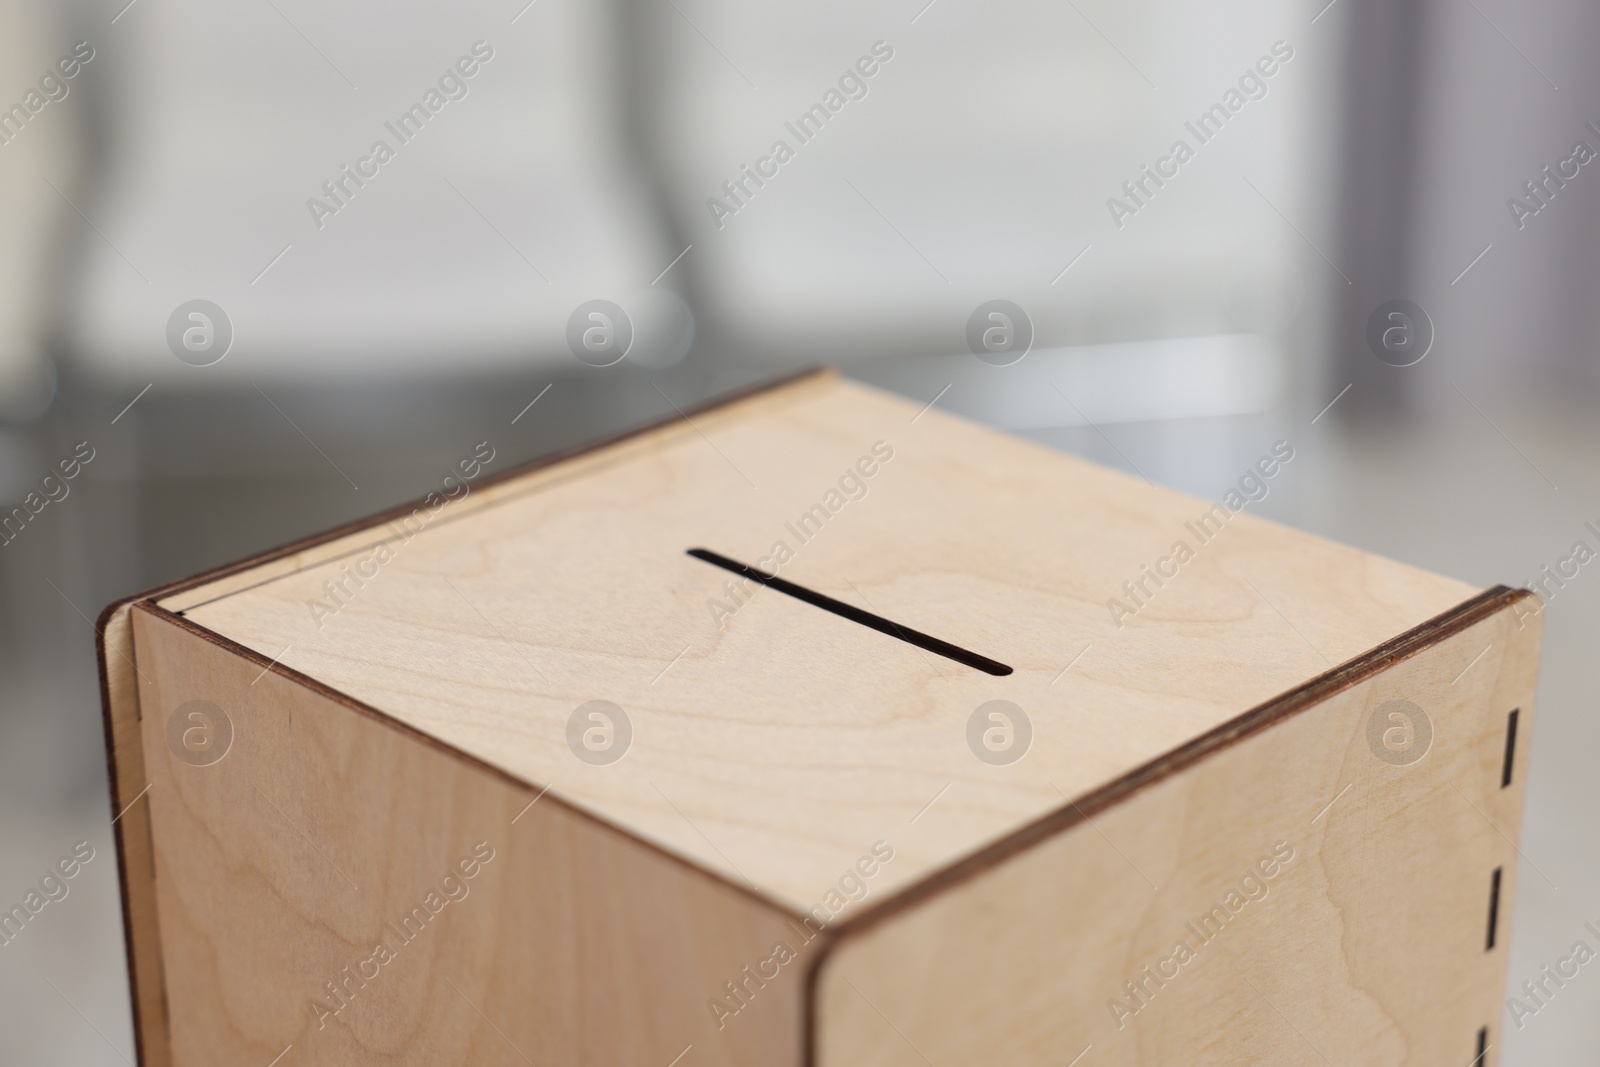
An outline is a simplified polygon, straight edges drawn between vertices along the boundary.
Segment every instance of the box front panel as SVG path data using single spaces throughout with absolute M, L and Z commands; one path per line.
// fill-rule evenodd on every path
M 857 931 L 847 933 L 816 975 L 814 1030 L 819 1067 L 924 1067 L 928 1062 L 1103 1066 L 1355 1063 L 1393 1065 L 1495 1063 L 1536 665 L 1538 623 L 1514 604 L 1365 679 L 1135 793 L 1033 846 Z
M 692 1046 L 695 1065 L 796 1064 L 800 1053 L 801 969 L 753 990 L 733 1019 L 707 1009 L 781 942 L 800 943 L 785 917 L 751 897 L 439 746 L 252 662 L 162 614 L 140 609 L 135 619 L 158 906 L 174 1067 L 211 1067 L 216 1064 L 375 1065 L 670 1064 Z

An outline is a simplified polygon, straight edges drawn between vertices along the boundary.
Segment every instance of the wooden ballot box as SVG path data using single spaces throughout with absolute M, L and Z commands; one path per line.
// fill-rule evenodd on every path
M 1495 1063 L 1539 637 L 1538 601 L 1526 591 L 1476 588 L 1280 526 L 1251 513 L 1261 498 L 1307 473 L 1312 442 L 1270 440 L 1217 501 L 1182 495 L 818 371 L 729 398 L 628 435 L 505 472 L 491 433 L 421 502 L 111 606 L 101 621 L 105 701 L 140 1058 L 147 1067 L 530 1064 L 540 1067 L 941 1067 Z

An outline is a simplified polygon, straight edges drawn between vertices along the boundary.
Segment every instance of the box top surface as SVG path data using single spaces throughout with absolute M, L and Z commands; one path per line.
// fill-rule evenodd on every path
M 165 598 L 162 606 L 703 867 L 802 912 L 820 902 L 879 840 L 896 851 L 867 884 L 875 900 L 905 887 L 1477 594 L 1475 588 L 1158 487 L 826 374 L 806 379 L 473 491 L 410 520 L 378 524 Z M 753 582 L 687 553 L 695 547 L 762 569 L 857 612 L 856 618 Z M 1003 675 L 901 639 L 895 629 L 918 632 L 1011 668 Z M 590 700 L 621 707 L 628 725 L 588 718 Z M 994 700 L 1011 701 L 1026 718 L 990 719 Z M 1277 481 L 1297 473 L 1281 448 Z

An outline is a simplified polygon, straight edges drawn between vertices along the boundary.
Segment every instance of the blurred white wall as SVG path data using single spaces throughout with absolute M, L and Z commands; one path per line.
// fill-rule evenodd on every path
M 1298 239 L 1247 180 L 1302 227 L 1322 229 L 1326 206 L 1309 186 L 1308 135 L 1338 41 L 1273 4 L 1236 0 L 1202 9 L 1147 0 L 1066 4 L 1027 0 L 1001 6 L 899 1 L 772 10 L 759 5 L 698 4 L 760 85 L 753 90 L 702 44 L 697 61 L 686 63 L 665 109 L 674 128 L 672 176 L 680 201 L 695 204 L 697 244 L 718 308 L 752 347 L 790 352 L 808 345 L 880 346 L 895 351 L 963 351 L 966 317 L 978 303 L 996 297 L 1014 300 L 1036 320 L 1040 346 L 1282 329 L 1308 292 Z M 716 229 L 701 202 L 779 137 L 794 141 L 785 129 L 879 39 L 894 49 L 862 100 L 850 102 L 741 212 Z M 1279 40 L 1293 52 L 1215 139 L 1204 145 L 1183 126 L 1223 96 Z M 1180 139 L 1197 151 L 1135 216 L 1114 224 L 1106 202 Z
M 593 293 L 642 288 L 670 257 L 642 209 L 636 181 L 622 168 L 612 88 L 617 64 L 607 6 L 547 0 L 528 6 L 480 1 L 447 6 L 281 0 L 240 5 L 144 0 L 103 31 L 119 84 L 108 106 L 111 149 L 95 213 L 106 240 L 85 243 L 86 260 L 73 303 L 68 345 L 93 375 L 198 380 L 168 352 L 164 329 L 171 310 L 188 299 L 207 298 L 225 309 L 237 331 L 234 348 L 208 379 L 317 378 L 424 372 L 453 374 L 520 359 L 546 334 L 559 338 L 570 307 Z M 361 188 L 345 178 L 346 203 L 333 215 L 314 219 L 309 199 L 337 206 L 322 186 L 369 156 L 380 139 L 395 153 Z M 432 89 L 443 104 L 407 142 L 388 127 Z M 439 85 L 463 56 L 478 69 L 448 96 Z
M 964 353 L 968 314 L 994 297 L 1018 302 L 1035 322 L 1035 349 L 1194 336 L 1247 339 L 1236 374 L 1267 345 L 1279 370 L 1310 349 L 1322 293 L 1334 276 L 1312 245 L 1326 242 L 1331 196 L 1316 131 L 1325 127 L 1339 45 L 1336 29 L 1262 0 L 1234 0 L 1202 11 L 1158 2 L 1057 4 L 1026 0 L 998 9 L 900 0 L 798 7 L 703 0 L 599 5 L 560 0 L 480 0 L 444 8 L 283 0 L 223 8 L 191 0 L 142 1 L 98 28 L 106 143 L 64 315 L 63 347 L 81 373 L 134 390 L 155 379 L 181 384 L 465 371 L 573 361 L 563 338 L 568 315 L 582 301 L 607 297 L 647 320 L 643 292 L 682 292 L 694 309 L 702 340 L 743 363 Z M 227 359 L 198 373 L 167 351 L 166 321 L 178 304 L 199 297 L 223 307 L 236 333 Z M 405 146 L 386 128 L 480 40 L 495 56 Z M 314 220 L 306 202 L 383 138 L 397 151 L 335 214 Z M 805 144 L 788 128 L 864 58 L 876 71 Z M 795 155 L 720 220 L 706 204 L 783 140 Z M 1196 154 L 1158 189 L 1142 176 L 1182 139 Z M 1156 192 L 1119 226 L 1107 206 L 1131 179 Z M 1239 108 L 1206 144 L 1185 126 L 1224 100 Z

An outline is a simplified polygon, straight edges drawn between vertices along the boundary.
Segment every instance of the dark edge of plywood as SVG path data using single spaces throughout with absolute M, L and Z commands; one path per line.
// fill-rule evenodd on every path
M 1143 789 L 1164 780 L 1284 720 L 1305 711 L 1464 630 L 1534 594 L 1501 585 L 1488 590 L 1353 659 L 1251 709 L 1113 781 L 1078 798 L 976 852 L 936 872 L 837 925 L 809 960 L 805 993 L 802 1065 L 815 1067 L 817 1052 L 817 991 L 823 969 L 842 943 L 1072 828 Z
M 133 814 L 133 797 L 123 804 L 121 760 L 138 757 L 138 769 L 143 767 L 138 729 L 131 745 L 136 751 L 132 756 L 119 750 L 115 739 L 118 716 L 139 719 L 137 660 L 129 660 L 134 670 L 132 708 L 122 708 L 114 698 L 105 632 L 112 626 L 125 633 L 126 655 L 133 655 L 131 612 L 136 598 L 129 598 L 108 604 L 94 626 L 106 754 L 112 835 L 117 857 L 118 880 L 130 996 L 135 1058 L 142 1067 L 168 1067 L 171 1049 L 164 1047 L 153 1053 L 147 1046 L 146 1014 L 150 1014 L 160 1021 L 159 1030 L 165 1036 L 167 1004 L 158 927 L 155 911 L 153 843 L 146 809 Z M 143 828 L 144 854 L 150 858 L 150 877 L 147 884 L 136 886 L 129 879 L 128 839 L 131 827 Z M 141 983 L 141 962 L 156 969 L 155 976 Z M 159 981 L 159 990 L 145 987 Z
M 116 725 L 130 716 L 140 719 L 136 654 L 131 637 L 131 611 L 139 606 L 166 616 L 254 661 L 265 662 L 254 653 L 155 605 L 155 601 L 243 572 L 410 514 L 415 508 L 426 506 L 425 498 L 418 498 L 305 538 L 116 600 L 105 607 L 94 626 L 107 754 L 108 777 L 112 819 L 123 814 L 112 826 L 117 855 L 136 1058 L 141 1067 L 165 1067 L 170 1061 L 170 1049 L 149 1049 L 145 1015 L 151 1011 L 166 1017 L 166 989 L 150 989 L 142 982 L 140 964 L 150 955 L 159 971 L 161 947 L 154 915 L 153 883 L 134 887 L 129 880 L 126 834 L 131 823 L 119 806 L 125 760 L 135 758 L 117 750 Z M 668 428 L 678 423 L 813 379 L 823 379 L 838 374 L 833 366 L 818 364 L 716 397 L 673 415 L 581 445 L 544 456 L 475 481 L 479 488 L 508 482 Z M 134 671 L 132 706 L 124 707 L 114 691 L 108 668 L 106 630 L 127 628 L 126 648 Z M 135 922 L 134 898 L 148 894 L 149 918 Z M 332 692 L 280 665 L 276 672 L 324 692 Z M 756 895 L 756 899 L 787 916 L 797 917 L 793 910 Z M 397 726 L 401 724 L 342 696 L 341 700 Z M 693 868 L 741 892 L 743 888 L 699 867 Z M 153 864 L 149 827 L 145 825 L 145 846 Z M 457 750 L 444 746 L 450 753 L 469 759 Z M 661 850 L 680 862 L 688 861 Z

